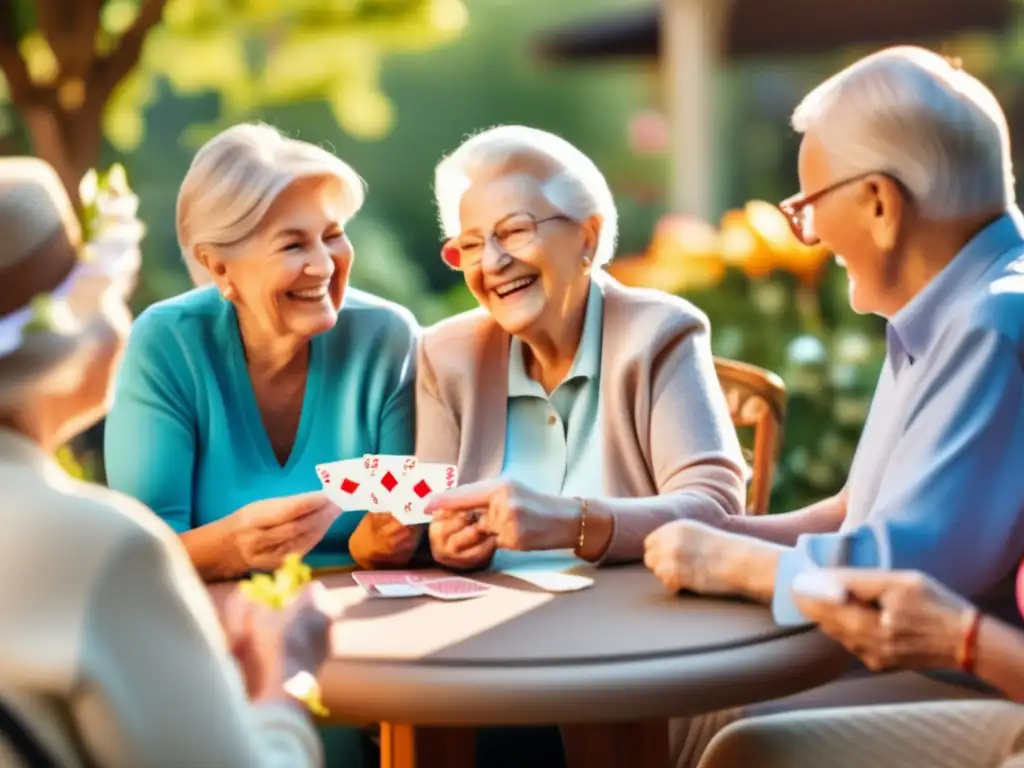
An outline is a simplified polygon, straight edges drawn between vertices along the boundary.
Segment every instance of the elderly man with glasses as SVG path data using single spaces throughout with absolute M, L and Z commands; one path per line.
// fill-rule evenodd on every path
M 986 609 L 1019 622 L 1012 608 L 1012 572 L 1024 553 L 1024 339 L 1024 220 L 1015 202 L 1007 125 L 998 101 L 982 83 L 942 57 L 920 48 L 898 47 L 865 58 L 821 84 L 797 107 L 792 124 L 803 136 L 799 158 L 801 194 L 780 204 L 800 241 L 828 245 L 848 271 L 850 301 L 855 310 L 887 318 L 887 356 L 846 486 L 836 495 L 800 510 L 762 518 L 732 517 L 715 526 L 684 520 L 669 523 L 647 536 L 645 563 L 671 591 L 686 589 L 713 595 L 739 595 L 771 604 L 777 622 L 786 625 L 805 623 L 790 587 L 796 575 L 825 566 L 914 569 L 927 573 Z M 914 673 L 852 678 L 772 706 L 785 707 L 971 695 L 965 688 Z M 705 719 L 699 739 L 692 721 L 676 729 L 680 765 L 697 756 L 713 730 Z M 719 724 L 750 712 L 717 714 Z M 876 614 L 883 631 L 885 611 Z

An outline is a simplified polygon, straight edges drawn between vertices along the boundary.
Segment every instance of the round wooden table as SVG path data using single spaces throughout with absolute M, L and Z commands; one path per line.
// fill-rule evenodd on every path
M 595 585 L 578 593 L 552 594 L 497 572 L 473 576 L 495 586 L 486 596 L 450 603 L 427 598 L 370 598 L 346 572 L 321 575 L 341 609 L 341 618 L 332 631 L 332 654 L 319 673 L 323 694 L 333 722 L 358 723 L 381 722 L 382 764 L 388 768 L 473 768 L 473 726 L 512 724 L 561 724 L 570 765 L 666 768 L 668 754 L 668 719 L 778 698 L 828 682 L 849 668 L 849 658 L 841 648 L 810 627 L 778 628 L 766 607 L 740 602 L 669 595 L 646 569 L 639 565 L 591 570 Z M 222 601 L 228 585 L 213 585 L 214 600 Z

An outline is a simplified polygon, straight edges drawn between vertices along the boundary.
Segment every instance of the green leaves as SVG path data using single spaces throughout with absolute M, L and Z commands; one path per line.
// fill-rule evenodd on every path
M 247 119 L 266 106 L 310 100 L 325 100 L 340 127 L 361 139 L 380 138 L 394 122 L 393 106 L 381 89 L 379 77 L 381 57 L 393 52 L 424 51 L 457 39 L 467 24 L 467 12 L 462 0 L 167 0 L 161 23 L 148 33 L 137 65 L 113 88 L 102 112 L 102 133 L 122 153 L 138 149 L 144 134 L 143 113 L 156 97 L 158 79 L 165 79 L 178 94 L 195 95 L 214 92 L 221 96 L 221 115 L 215 126 L 196 126 L 191 135 L 206 136 L 225 124 Z M 19 50 L 33 86 L 67 88 L 61 58 L 39 24 L 37 4 L 32 0 L 20 0 L 12 18 Z M 100 57 L 116 50 L 123 35 L 130 34 L 143 4 L 154 0 L 105 0 L 92 28 L 84 24 L 73 33 L 94 38 L 72 41 L 71 49 L 91 48 Z M 82 104 L 94 83 L 77 81 L 65 100 L 70 105 Z M 0 108 L 8 102 L 6 83 L 0 75 Z
M 462 0 L 235 0 L 169 0 L 162 25 L 154 30 L 147 41 L 140 66 L 117 92 L 107 109 L 103 127 L 110 141 L 123 151 L 135 148 L 143 136 L 139 112 L 152 100 L 154 78 L 165 78 L 177 93 L 193 95 L 216 91 L 221 97 L 220 125 L 246 119 L 262 107 L 311 100 L 326 100 L 339 127 L 362 139 L 382 137 L 394 123 L 393 107 L 379 86 L 380 59 L 389 52 L 425 50 L 454 40 L 464 29 L 468 17 Z M 198 127 L 192 133 L 203 137 L 211 132 Z

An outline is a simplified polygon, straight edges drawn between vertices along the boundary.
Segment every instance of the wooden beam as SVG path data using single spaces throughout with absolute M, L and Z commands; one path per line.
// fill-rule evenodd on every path
M 663 0 L 660 26 L 665 107 L 670 128 L 669 201 L 673 211 L 693 215 L 709 222 L 716 212 L 717 192 L 717 144 L 715 137 L 717 106 L 715 95 L 716 78 L 719 72 L 721 46 L 732 0 Z

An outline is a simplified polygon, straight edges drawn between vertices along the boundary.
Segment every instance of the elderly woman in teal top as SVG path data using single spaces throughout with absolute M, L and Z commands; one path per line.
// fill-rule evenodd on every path
M 238 125 L 217 136 L 198 152 L 181 188 L 176 219 L 180 244 L 197 282 L 213 283 L 150 307 L 136 322 L 118 378 L 114 403 L 106 424 L 105 455 L 109 486 L 140 499 L 178 532 L 198 571 L 207 579 L 238 577 L 248 571 L 274 569 L 288 552 L 301 552 L 312 565 L 346 565 L 355 560 L 366 566 L 404 564 L 415 551 L 421 532 L 401 526 L 388 515 L 342 514 L 320 494 L 315 464 L 373 453 L 413 452 L 413 385 L 417 325 L 406 310 L 346 286 L 354 253 L 343 228 L 363 202 L 362 182 L 350 167 L 320 147 L 284 137 L 267 125 Z

